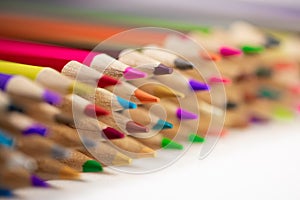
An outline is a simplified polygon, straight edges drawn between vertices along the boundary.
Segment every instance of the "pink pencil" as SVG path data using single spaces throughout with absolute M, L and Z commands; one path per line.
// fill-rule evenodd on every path
M 122 63 L 115 59 L 105 54 L 76 49 L 57 46 L 37 43 L 21 41 L 17 41 L 9 39 L 0 38 L 0 59 L 9 61 L 16 62 L 33 65 L 49 67 L 61 72 L 65 66 L 68 62 L 74 60 L 89 66 L 95 70 L 106 75 L 119 79 L 121 77 L 128 79 L 144 78 L 146 75 L 145 73 L 131 67 Z

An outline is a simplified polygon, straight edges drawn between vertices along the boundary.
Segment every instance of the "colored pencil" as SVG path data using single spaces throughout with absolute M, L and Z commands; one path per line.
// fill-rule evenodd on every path
M 38 158 L 36 159 L 38 167 L 38 168 L 34 173 L 40 177 L 45 180 L 51 180 L 56 179 L 77 180 L 81 177 L 80 176 L 79 172 L 58 161 L 54 159 L 48 158 Z
M 122 153 L 132 158 L 138 158 L 151 157 L 155 157 L 156 155 L 156 154 L 155 150 L 152 149 L 142 143 L 130 136 L 126 136 L 125 138 L 119 139 L 110 140 L 109 142 L 111 142 L 116 149 Z
M 171 139 L 165 137 L 161 134 L 156 134 L 156 135 L 149 138 L 137 138 L 138 141 L 144 144 L 153 149 L 160 149 L 162 148 L 167 149 L 171 149 L 182 150 L 183 148 L 184 147 L 180 144 L 176 142 L 171 140 Z
M 7 198 L 12 198 L 16 197 L 14 193 L 13 194 L 13 190 L 6 188 L 1 186 L 0 189 L 0 197 Z
M 31 118 L 23 114 L 15 112 L 10 112 L 5 115 L 0 115 L 0 126 L 4 129 L 8 131 L 12 134 L 15 135 L 22 135 L 26 136 L 35 135 L 46 136 L 47 134 L 47 127 L 35 121 Z
M 74 94 L 70 94 L 65 96 L 64 97 L 61 103 L 62 104 L 57 105 L 58 108 L 64 112 L 73 116 L 74 114 L 92 117 L 96 116 L 107 115 L 109 114 L 109 111 L 99 106 L 94 104 L 87 100 L 79 96 Z
M 155 80 L 151 79 L 138 79 L 134 80 L 131 80 L 130 83 L 142 90 L 150 94 L 160 98 L 172 98 L 170 97 L 184 98 L 185 96 L 184 94 L 168 87 Z
M 131 119 L 136 122 L 145 126 L 149 127 L 150 130 L 156 130 L 169 129 L 173 128 L 173 124 L 167 121 L 161 119 L 155 115 L 151 112 L 150 112 L 146 109 L 142 107 L 138 107 L 137 109 L 131 110 L 125 110 L 121 112 L 120 113 Z
M 159 46 L 153 45 L 148 45 L 144 47 L 141 50 L 143 54 L 148 56 L 154 59 L 159 61 L 165 65 L 168 66 L 179 69 L 180 70 L 188 70 L 193 68 L 194 67 L 193 64 L 179 57 L 179 56 L 172 52 L 165 49 L 160 48 Z
M 16 139 L 15 144 L 15 148 L 16 148 L 26 154 L 34 158 L 43 157 L 51 157 L 57 159 L 70 157 L 71 150 L 66 148 L 51 141 L 47 139 L 40 137 L 30 136 L 28 137 L 20 137 Z
M 6 147 L 12 147 L 14 145 L 14 141 L 12 137 L 11 138 L 9 132 L 6 132 L 0 129 L 0 145 Z
M 81 152 L 89 156 L 94 158 L 100 162 L 104 165 L 110 166 L 114 166 L 129 165 L 132 161 L 132 159 L 124 154 L 120 152 L 113 147 L 111 145 L 104 142 L 100 142 L 97 146 L 89 148 L 83 148 L 77 149 Z
M 10 189 L 14 189 L 26 187 L 35 187 L 48 188 L 51 186 L 43 180 L 38 177 L 34 175 L 32 175 L 24 169 L 20 168 L 17 169 L 2 169 L 0 173 L 0 183 L 1 187 L 4 187 Z
M 37 165 L 36 161 L 32 158 L 20 152 L 4 147 L 0 146 L 0 159 L 2 167 L 7 168 L 23 168 L 31 172 L 37 169 Z
M 100 117 L 97 119 L 112 127 L 128 135 L 134 135 L 132 136 L 143 135 L 147 135 L 147 132 L 149 132 L 149 128 L 137 123 L 129 118 L 117 112 L 113 112 L 110 116 Z
M 158 102 L 159 100 L 159 98 L 149 94 L 126 82 L 121 82 L 123 83 L 105 88 L 112 92 L 121 97 L 131 101 L 138 104 L 151 103 Z
M 47 90 L 44 89 L 40 86 L 32 82 L 28 79 L 24 77 L 20 76 L 16 76 L 0 73 L 0 89 L 8 93 L 30 98 L 36 100 L 40 101 L 44 101 L 51 104 L 56 104 L 60 103 L 61 99 L 60 95 L 54 92 Z M 0 62 L 0 72 L 4 72 L 1 69 L 1 60 Z
M 8 39 L 2 38 L 0 41 L 1 46 L 0 49 L 0 59 L 27 64 L 54 68 L 58 71 L 65 71 L 66 66 L 69 61 L 75 61 L 86 64 L 82 66 L 90 66 L 94 69 L 101 73 L 105 74 L 104 76 L 96 73 L 93 75 L 91 74 L 91 78 L 97 78 L 96 74 L 98 75 L 99 82 L 98 85 L 100 87 L 104 87 L 100 84 L 106 84 L 114 83 L 113 80 L 105 76 L 106 75 L 119 79 L 119 78 L 123 77 L 128 80 L 138 78 L 142 78 L 146 76 L 146 74 L 138 70 L 128 66 L 105 54 L 87 51 L 83 50 L 51 45 L 46 44 L 36 43 L 25 41 L 19 41 Z M 93 70 L 88 70 L 87 73 L 89 74 Z M 83 72 L 81 69 L 80 71 L 82 74 Z
M 147 56 L 146 56 L 139 52 L 131 49 L 127 49 L 122 51 L 119 55 L 119 56 L 118 60 L 124 63 L 135 67 L 139 70 L 144 72 L 148 74 L 148 76 L 171 74 L 173 71 L 173 69 L 167 66 L 166 66 L 158 61 Z
M 0 59 L 7 60 L 7 61 L 23 63 L 29 65 L 49 67 L 54 69 L 59 72 L 65 75 L 78 78 L 77 80 L 84 82 L 88 81 L 88 83 L 94 85 L 98 87 L 105 87 L 109 85 L 114 85 L 118 83 L 118 80 L 106 75 L 100 73 L 80 63 L 80 62 L 84 62 L 84 59 L 88 59 L 88 52 L 79 50 L 53 46 L 40 44 L 3 39 L 0 38 Z M 44 72 L 46 69 L 39 68 L 39 69 L 31 67 L 30 71 L 31 70 L 35 69 L 39 71 L 36 77 L 38 78 L 44 74 L 42 73 L 50 73 L 48 72 Z
M 80 152 L 75 150 L 74 149 L 71 153 L 70 157 L 61 159 L 58 159 L 60 162 L 78 171 L 87 172 L 101 172 L 103 171 L 103 167 L 102 166 L 99 162 Z

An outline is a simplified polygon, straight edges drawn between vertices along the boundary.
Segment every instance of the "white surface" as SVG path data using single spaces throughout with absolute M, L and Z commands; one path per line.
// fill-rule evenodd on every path
M 83 181 L 51 181 L 51 183 L 60 189 L 42 190 L 21 190 L 17 191 L 18 196 L 28 199 L 85 199 L 175 199 L 202 199 L 209 200 L 213 199 L 248 200 L 261 199 L 265 200 L 270 199 L 274 200 L 279 199 L 300 200 L 300 158 L 299 154 L 300 150 L 300 120 L 292 122 L 278 122 L 265 125 L 257 125 L 245 130 L 236 130 L 227 136 L 221 139 L 211 154 L 203 160 L 199 160 L 200 145 L 193 145 L 186 154 L 170 167 L 154 173 L 139 175 L 126 174 L 112 171 L 106 168 L 107 174 L 83 174 Z M 150 160 L 153 162 L 160 159 L 160 154 L 158 158 Z M 136 164 L 143 161 L 139 160 Z

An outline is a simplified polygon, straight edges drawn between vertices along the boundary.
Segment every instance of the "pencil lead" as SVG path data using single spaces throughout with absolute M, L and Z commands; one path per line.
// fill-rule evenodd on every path
M 47 128 L 44 126 L 40 124 L 33 124 L 26 129 L 21 132 L 25 135 L 26 135 L 39 134 L 37 135 L 46 136 L 47 134 Z
M 222 56 L 226 57 L 233 56 L 238 56 L 242 54 L 242 51 L 239 49 L 234 48 L 225 46 L 221 46 L 223 47 L 220 47 L 219 52 Z
M 227 84 L 231 83 L 231 79 L 227 78 L 221 78 L 213 76 L 209 79 L 210 84 L 211 83 L 222 83 Z
M 251 116 L 249 120 L 251 123 L 264 123 L 268 121 L 268 119 L 262 117 L 256 116 Z
M 103 170 L 103 168 L 101 164 L 95 160 L 89 160 L 85 162 L 82 167 L 82 172 L 102 172 Z
M 156 130 L 169 129 L 173 128 L 173 124 L 167 121 L 160 119 L 159 119 L 156 124 L 152 129 Z
M 191 63 L 180 58 L 176 58 L 178 59 L 175 59 L 174 63 L 176 68 L 181 69 L 179 70 L 184 70 L 193 69 L 194 67 L 195 66 Z
M 134 103 L 122 98 L 118 96 L 117 95 L 117 99 L 120 105 L 125 109 L 136 109 L 137 107 L 138 106 Z
M 125 70 L 124 74 L 124 78 L 128 80 L 134 79 L 143 78 L 147 77 L 147 74 L 139 70 L 135 69 L 131 67 L 127 67 Z
M 108 127 L 104 129 L 103 128 L 103 132 L 106 138 L 110 140 L 113 139 L 117 139 L 124 138 L 125 136 L 124 134 L 113 128 L 109 127 Z
M 93 104 L 88 104 L 90 105 L 87 105 L 84 111 L 84 112 L 87 116 L 94 117 L 95 115 L 98 116 L 111 114 L 108 111 L 101 107 Z
M 147 154 L 147 156 L 151 157 L 155 157 L 156 155 L 156 151 L 148 147 L 143 147 L 139 153 L 143 154 Z
M 227 101 L 226 105 L 226 109 L 228 110 L 232 110 L 238 107 L 237 103 L 231 101 Z
M 115 158 L 112 163 L 114 165 L 128 165 L 132 163 L 132 159 L 127 156 L 123 154 L 118 152 L 115 156 Z
M 154 87 L 154 89 L 153 93 L 156 97 L 163 98 L 174 97 L 183 98 L 185 95 L 184 94 L 177 91 L 172 90 L 165 86 L 158 85 Z
M 272 76 L 272 72 L 273 72 L 271 68 L 264 67 L 260 67 L 255 71 L 255 75 L 258 77 L 263 78 L 270 78 Z
M 115 85 L 120 83 L 118 80 L 107 75 L 103 75 L 99 80 L 98 83 L 98 87 L 104 88 L 105 87 Z
M 287 108 L 282 106 L 280 106 L 276 107 L 273 111 L 273 116 L 278 119 L 289 120 L 294 118 L 294 114 L 291 110 Z
M 191 79 L 190 81 L 189 79 L 189 84 L 192 89 L 192 90 L 197 91 L 209 90 L 209 86 L 207 84 L 200 82 L 196 80 Z
M 264 45 L 266 48 L 270 48 L 274 47 L 279 46 L 281 42 L 280 41 L 280 40 L 276 38 L 272 35 L 271 34 L 267 34 L 266 37 L 266 41 Z
M 38 187 L 42 187 L 46 188 L 51 186 L 43 180 L 38 177 L 34 175 L 32 175 L 31 178 L 31 182 L 32 186 Z
M 181 120 L 190 120 L 197 119 L 198 117 L 198 115 L 194 113 L 188 111 L 180 108 L 178 108 L 176 112 L 177 118 Z
M 58 145 L 54 145 L 51 151 L 52 157 L 58 159 L 63 159 L 69 157 L 70 153 L 71 152 L 67 149 L 63 147 Z
M 62 99 L 60 95 L 56 93 L 49 90 L 45 90 L 45 92 L 43 94 L 43 99 L 48 103 L 52 105 L 57 105 L 61 103 Z
M 159 98 L 154 96 L 139 89 L 136 89 L 134 92 L 135 97 L 139 99 L 142 103 L 150 103 L 159 102 L 160 100 Z
M 127 122 L 126 126 L 126 130 L 130 133 L 144 133 L 149 132 L 149 128 L 137 123 L 133 121 L 128 121 L 130 122 Z
M 0 197 L 9 198 L 11 198 L 15 196 L 13 193 L 13 191 L 9 189 L 1 188 L 0 189 Z
M 196 134 L 190 134 L 188 138 L 189 141 L 193 143 L 203 143 L 205 140 L 205 138 L 201 137 Z
M 264 47 L 259 45 L 255 46 L 247 45 L 243 45 L 241 48 L 244 53 L 247 54 L 255 54 L 262 53 L 264 51 Z
M 300 111 L 300 104 L 298 104 L 297 109 L 299 113 Z
M 182 150 L 183 148 L 184 147 L 180 144 L 175 142 L 168 138 L 163 138 L 161 144 L 161 146 L 165 149 L 175 149 Z
M 4 133 L 0 132 L 0 142 L 1 146 L 9 147 L 13 147 L 14 145 L 14 140 L 13 138 L 9 136 Z
M 173 68 L 166 66 L 162 64 L 159 64 L 156 68 L 155 66 L 154 73 L 153 71 L 154 75 L 159 75 L 172 74 L 173 72 Z
M 76 170 L 75 170 L 67 166 L 65 166 L 60 170 L 59 175 L 59 177 L 62 179 L 67 179 L 72 180 L 79 179 L 80 177 L 79 171 L 78 173 Z
M 74 121 L 72 117 L 70 117 L 60 114 L 56 114 L 54 117 L 55 121 L 58 123 L 64 124 L 68 125 L 73 123 Z
M 263 88 L 260 88 L 258 92 L 258 96 L 261 97 L 273 100 L 278 100 L 276 99 L 280 98 L 280 92 L 276 90 L 272 90 L 267 88 L 261 87 Z
M 290 90 L 293 94 L 298 95 L 300 94 L 300 84 L 297 84 L 292 86 L 291 85 Z
M 215 61 L 216 62 L 221 60 L 222 59 L 220 55 L 215 53 L 209 52 L 204 52 L 206 53 L 201 53 L 200 55 L 203 59 Z

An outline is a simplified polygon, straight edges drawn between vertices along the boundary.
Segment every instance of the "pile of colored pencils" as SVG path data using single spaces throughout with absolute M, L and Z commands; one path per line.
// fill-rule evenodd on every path
M 292 119 L 300 108 L 300 58 L 299 54 L 300 38 L 292 34 L 260 29 L 244 22 L 235 23 L 227 29 L 217 27 L 198 31 L 194 29 L 185 36 L 141 28 L 129 37 L 122 37 L 113 41 L 112 46 L 91 52 L 88 49 L 115 34 L 127 30 L 123 27 L 101 24 L 90 24 L 1 13 L 0 18 L 0 110 L 0 196 L 11 196 L 13 189 L 27 187 L 52 187 L 45 180 L 58 179 L 80 180 L 80 172 L 103 172 L 105 166 L 129 165 L 133 159 L 155 157 L 157 149 L 183 150 L 185 143 L 203 143 L 208 136 L 222 136 L 231 128 L 243 128 L 253 123 L 264 123 L 275 118 Z M 152 107 L 159 106 L 163 109 L 165 115 Z M 187 39 L 188 35 L 192 40 Z

